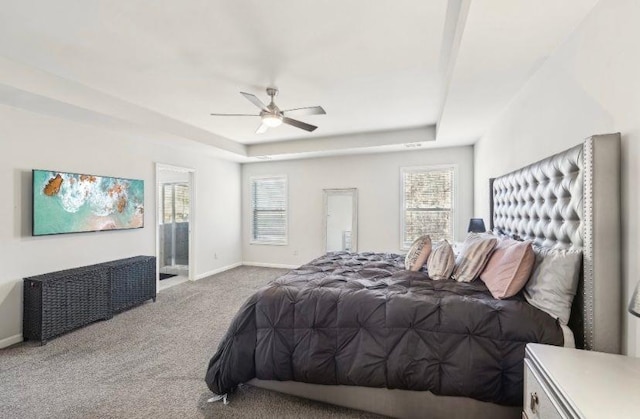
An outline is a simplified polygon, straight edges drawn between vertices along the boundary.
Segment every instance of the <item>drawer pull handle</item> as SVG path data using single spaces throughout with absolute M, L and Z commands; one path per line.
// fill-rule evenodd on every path
M 532 392 L 530 395 L 530 408 L 532 413 L 536 414 L 537 412 L 539 400 L 536 392 Z

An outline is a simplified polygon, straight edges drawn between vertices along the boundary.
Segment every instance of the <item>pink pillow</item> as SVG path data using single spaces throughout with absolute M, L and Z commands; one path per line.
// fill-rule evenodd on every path
M 503 238 L 499 242 L 480 277 L 495 299 L 503 299 L 511 297 L 517 294 L 526 284 L 532 271 L 535 260 L 535 254 L 530 241 L 521 242 L 508 238 Z

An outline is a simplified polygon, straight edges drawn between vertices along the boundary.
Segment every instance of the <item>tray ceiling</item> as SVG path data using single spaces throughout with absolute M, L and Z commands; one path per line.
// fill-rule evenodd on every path
M 240 160 L 259 154 L 257 150 L 267 150 L 272 155 L 292 155 L 305 140 L 307 153 L 328 153 L 336 143 L 335 152 L 368 147 L 363 133 L 380 133 L 372 147 L 403 147 L 404 142 L 421 142 L 428 146 L 446 146 L 473 143 L 543 61 L 595 4 L 595 0 L 544 1 L 528 5 L 505 0 L 363 1 L 334 2 L 305 0 L 256 1 L 188 0 L 177 2 L 139 1 L 117 2 L 97 1 L 3 1 L 0 19 L 0 66 L 9 71 L 0 72 L 0 103 L 35 108 L 36 96 L 27 101 L 16 100 L 17 95 L 32 94 L 54 102 L 59 117 L 69 113 L 65 105 L 112 117 L 109 123 L 155 129 L 177 137 L 211 145 L 239 156 Z M 211 117 L 209 113 L 256 113 L 256 108 L 238 93 L 245 90 L 267 101 L 264 89 L 273 85 L 281 90 L 276 102 L 283 109 L 321 104 L 328 114 L 298 118 L 320 127 L 310 134 L 285 125 L 259 136 L 253 133 L 259 124 L 259 117 Z M 392 132 L 412 132 L 416 135 L 404 141 Z

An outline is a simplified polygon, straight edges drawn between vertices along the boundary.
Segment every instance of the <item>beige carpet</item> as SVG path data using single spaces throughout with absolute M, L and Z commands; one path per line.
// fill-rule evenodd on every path
M 117 315 L 113 319 L 96 323 L 54 339 L 41 348 L 38 343 L 26 342 L 0 351 L 0 417 L 5 418 L 309 418 L 365 418 L 377 416 L 302 399 L 248 386 L 244 386 L 231 396 L 229 405 L 205 403 L 211 395 L 203 380 L 207 364 L 238 308 L 251 293 L 286 271 L 266 268 L 240 267 L 199 281 L 181 284 L 161 292 L 156 303 L 151 302 Z

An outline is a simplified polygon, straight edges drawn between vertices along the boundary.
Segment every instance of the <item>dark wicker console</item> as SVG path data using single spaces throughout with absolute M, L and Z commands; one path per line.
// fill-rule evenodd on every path
M 147 256 L 138 256 L 130 258 L 36 276 L 24 279 L 24 302 L 23 339 L 40 340 L 44 344 L 49 339 L 99 320 L 111 318 L 115 312 L 119 312 L 150 299 L 156 300 L 156 266 L 155 257 Z
M 106 263 L 110 270 L 111 292 L 111 308 L 113 313 L 120 312 L 139 304 L 149 299 L 155 300 L 156 296 L 156 261 L 155 257 L 151 257 L 139 256 Z

